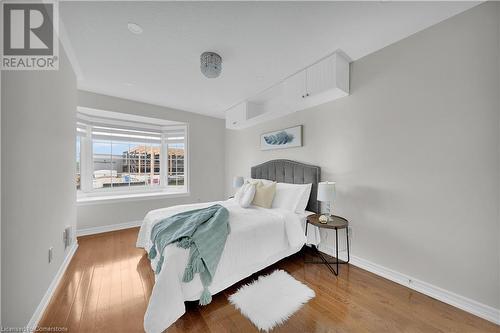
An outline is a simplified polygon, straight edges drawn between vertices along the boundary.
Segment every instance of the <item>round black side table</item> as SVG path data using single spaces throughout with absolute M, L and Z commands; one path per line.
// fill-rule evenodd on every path
M 334 215 L 330 217 L 331 220 L 326 223 L 321 223 L 319 220 L 320 214 L 314 214 L 308 216 L 305 230 L 306 238 L 307 234 L 308 225 L 310 224 L 320 228 L 333 229 L 335 230 L 335 261 L 328 261 L 320 251 L 313 244 L 313 248 L 316 254 L 320 257 L 322 261 L 304 261 L 307 263 L 318 263 L 325 264 L 336 277 L 339 272 L 339 264 L 348 264 L 350 260 L 350 256 L 348 228 L 349 223 L 348 220 L 342 217 Z M 347 261 L 343 261 L 338 259 L 338 230 L 346 228 L 347 252 Z M 333 269 L 332 263 L 337 268 Z

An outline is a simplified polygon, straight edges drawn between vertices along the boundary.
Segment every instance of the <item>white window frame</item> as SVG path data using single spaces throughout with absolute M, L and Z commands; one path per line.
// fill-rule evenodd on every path
M 93 203 L 99 201 L 110 202 L 114 201 L 148 199 L 152 197 L 177 197 L 189 195 L 189 127 L 188 123 L 183 123 L 114 112 L 78 107 L 77 119 L 80 130 L 80 190 L 77 190 L 77 204 Z M 153 130 L 161 133 L 160 148 L 160 184 L 156 186 L 136 186 L 93 189 L 93 171 L 94 166 L 92 129 L 95 124 L 101 126 L 105 124 L 115 127 L 123 126 L 142 131 Z M 184 183 L 182 187 L 168 185 L 167 162 L 168 158 L 167 133 L 174 130 L 184 130 Z M 81 130 L 82 124 L 85 124 L 85 131 Z

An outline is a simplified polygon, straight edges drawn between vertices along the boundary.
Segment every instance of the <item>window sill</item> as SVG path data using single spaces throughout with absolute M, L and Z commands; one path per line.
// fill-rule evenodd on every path
M 173 198 L 186 197 L 191 194 L 188 192 L 178 192 L 157 191 L 153 192 L 130 193 L 122 194 L 113 194 L 95 195 L 77 194 L 77 206 L 112 203 L 134 201 L 139 201 L 152 199 L 169 198 Z

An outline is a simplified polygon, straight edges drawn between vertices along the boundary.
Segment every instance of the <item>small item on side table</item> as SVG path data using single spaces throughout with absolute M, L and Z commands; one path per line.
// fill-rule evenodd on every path
M 312 247 L 315 252 L 321 259 L 321 261 L 306 261 L 304 257 L 305 263 L 318 263 L 325 264 L 333 274 L 337 276 L 339 272 L 339 264 L 348 264 L 350 260 L 350 248 L 348 230 L 349 221 L 342 217 L 334 215 L 328 216 L 316 214 L 308 215 L 305 230 L 305 234 L 307 238 L 308 225 L 310 224 L 320 228 L 333 229 L 335 230 L 335 261 L 331 262 L 327 260 L 321 252 L 313 245 Z M 338 259 L 338 229 L 346 229 L 347 251 L 347 261 L 343 261 Z M 327 222 L 321 222 L 324 217 L 328 219 Z M 332 264 L 336 266 L 336 269 L 333 268 Z
M 321 215 L 320 217 L 319 215 L 319 222 L 323 224 L 325 224 L 329 221 L 329 217 L 325 215 Z

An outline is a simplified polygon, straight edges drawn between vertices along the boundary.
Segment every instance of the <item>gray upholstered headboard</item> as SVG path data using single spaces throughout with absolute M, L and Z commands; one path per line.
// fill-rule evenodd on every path
M 312 183 L 311 194 L 306 210 L 319 213 L 319 203 L 317 200 L 318 183 L 320 182 L 321 172 L 321 167 L 311 165 L 289 160 L 279 159 L 277 160 L 271 160 L 256 166 L 251 167 L 251 177 L 258 179 L 266 179 L 284 183 L 301 184 L 307 184 Z

